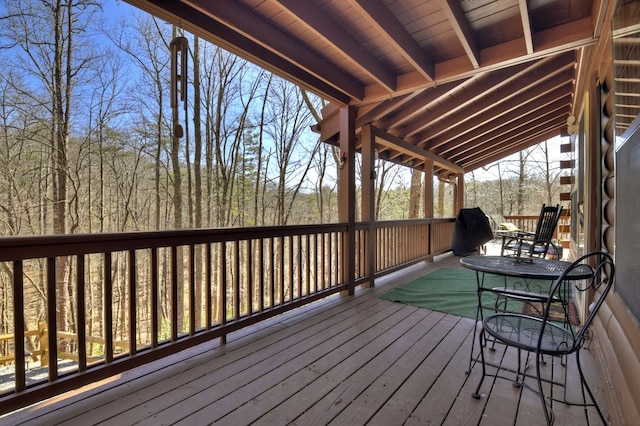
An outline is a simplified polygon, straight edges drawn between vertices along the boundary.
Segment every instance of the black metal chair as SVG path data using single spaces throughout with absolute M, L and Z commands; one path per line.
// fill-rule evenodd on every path
M 544 257 L 552 247 L 555 258 L 560 258 L 560 248 L 554 244 L 553 238 L 562 210 L 562 206 L 558 205 L 554 206 L 547 206 L 543 203 L 537 224 L 535 233 L 520 231 L 515 232 L 511 235 L 503 235 L 501 255 L 514 255 L 517 257 Z
M 597 314 L 613 284 L 615 271 L 613 260 L 610 255 L 602 252 L 594 252 L 583 256 L 570 265 L 553 284 L 549 298 L 540 317 L 514 313 L 497 313 L 484 318 L 479 335 L 482 376 L 472 397 L 480 399 L 480 389 L 486 375 L 513 380 L 513 377 L 502 376 L 500 371 L 508 371 L 515 374 L 514 386 L 530 388 L 538 394 L 543 406 L 547 424 L 552 425 L 554 420 L 553 401 L 560 401 L 571 405 L 594 406 L 602 422 L 606 424 L 604 417 L 584 376 L 580 362 L 580 351 L 587 338 L 587 331 Z M 568 309 L 564 309 L 564 321 L 557 322 L 552 318 L 551 310 L 555 303 L 553 301 L 568 283 L 580 292 L 592 292 L 594 300 L 589 307 L 589 314 L 580 328 L 565 326 L 570 323 Z M 580 376 L 582 403 L 568 402 L 566 376 L 563 382 L 554 380 L 553 367 L 543 375 L 542 371 L 547 363 L 543 360 L 542 355 L 562 358 L 575 353 L 576 366 Z M 500 364 L 487 364 L 485 352 L 487 339 L 507 346 L 516 348 L 518 353 L 517 371 Z M 533 354 L 531 358 L 535 365 L 535 375 L 526 372 L 526 365 L 523 371 L 521 363 L 522 351 Z M 580 271 L 588 274 L 590 278 L 572 282 L 567 281 L 568 273 L 582 267 Z M 553 386 L 564 386 L 564 396 L 561 400 L 553 397 Z M 537 389 L 524 382 L 525 377 L 536 378 Z M 495 374 L 487 374 L 487 365 L 492 365 L 498 369 Z M 542 383 L 546 383 L 551 392 L 545 395 Z M 591 401 L 586 400 L 585 389 Z M 566 374 L 566 367 L 561 363 L 564 369 Z

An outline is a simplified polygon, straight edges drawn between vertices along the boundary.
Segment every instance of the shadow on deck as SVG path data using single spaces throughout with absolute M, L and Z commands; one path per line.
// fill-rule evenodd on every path
M 540 424 L 545 422 L 538 397 L 530 391 L 517 389 L 505 380 L 486 380 L 482 391 L 485 395 L 480 401 L 470 398 L 480 376 L 479 366 L 466 375 L 473 327 L 473 320 L 383 300 L 376 296 L 440 267 L 459 267 L 458 257 L 446 254 L 432 263 L 423 263 L 379 280 L 375 288 L 359 290 L 354 298 L 334 296 L 230 335 L 226 346 L 210 342 L 167 358 L 4 416 L 0 422 L 7 424 L 123 425 L 128 424 L 242 425 L 247 424 L 335 424 L 339 425 L 456 424 Z M 585 409 L 556 404 L 556 425 L 586 424 Z M 592 351 L 585 351 L 583 360 L 590 374 L 597 374 Z M 604 401 L 600 378 L 592 380 L 597 396 Z M 494 356 L 515 357 L 514 352 Z

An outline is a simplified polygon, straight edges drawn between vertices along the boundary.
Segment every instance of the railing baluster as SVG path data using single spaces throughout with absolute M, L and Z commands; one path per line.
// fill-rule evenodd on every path
M 189 273 L 189 277 L 188 281 L 189 285 L 189 317 L 190 321 L 189 328 L 189 335 L 195 335 L 196 325 L 196 305 L 195 278 L 196 254 L 195 245 L 192 243 L 189 247 L 190 252 Z
M 311 234 L 310 248 L 313 252 L 313 255 L 310 259 L 310 263 L 311 275 L 312 277 L 309 284 L 312 292 L 317 294 L 318 290 L 318 280 L 319 282 L 318 273 L 318 245 L 317 247 L 318 239 L 318 233 Z
M 77 307 L 76 316 L 76 326 L 78 354 L 78 371 L 86 371 L 87 367 L 86 340 L 86 330 L 85 326 L 86 322 L 85 281 L 85 259 L 84 255 L 78 255 L 76 258 L 76 281 L 77 285 L 76 292 L 76 303 Z
M 245 271 L 246 275 L 247 299 L 247 316 L 251 316 L 253 313 L 254 284 L 253 277 L 254 276 L 253 271 L 254 267 L 253 262 L 253 239 L 248 239 L 246 243 L 246 262 Z
M 285 237 L 283 236 L 278 237 L 279 245 L 277 245 L 278 249 L 278 253 L 277 257 L 279 261 L 279 275 L 278 273 L 280 285 L 279 287 L 280 291 L 280 295 L 279 304 L 282 305 L 284 304 L 285 290 L 285 273 L 284 264 L 285 266 L 284 251 Z
M 322 273 L 318 275 L 321 281 L 320 287 L 323 291 L 326 287 L 327 283 L 327 256 L 326 237 L 327 235 L 324 231 L 321 235 L 320 242 L 321 255 L 320 256 L 320 266 L 322 269 Z
M 227 323 L 227 266 L 226 243 L 222 242 L 220 245 L 220 286 L 221 290 L 220 303 L 220 314 L 221 312 L 220 324 L 223 325 Z M 221 343 L 224 344 L 226 343 L 226 334 L 221 335 Z
M 104 281 L 104 292 L 103 296 L 105 301 L 104 312 L 105 321 L 104 325 L 105 351 L 105 361 L 108 365 L 113 362 L 114 349 L 113 340 L 113 291 L 112 268 L 112 253 L 107 251 L 104 255 L 103 277 Z
M 271 237 L 269 240 L 270 246 L 269 245 L 270 251 L 269 255 L 270 260 L 269 264 L 270 268 L 269 291 L 269 301 L 270 299 L 269 307 L 273 308 L 275 305 L 275 260 L 276 262 L 275 255 L 275 238 Z
M 47 311 L 48 333 L 48 353 L 49 381 L 54 381 L 58 379 L 57 356 L 57 309 L 57 302 L 58 298 L 56 292 L 56 257 L 49 257 L 47 260 Z
M 151 348 L 158 348 L 158 340 L 160 327 L 159 320 L 159 272 L 158 249 L 154 247 L 151 250 L 151 291 Z
M 25 390 L 26 384 L 25 357 L 25 337 L 24 332 L 25 328 L 24 309 L 24 274 L 22 261 L 13 261 L 13 299 L 14 313 L 13 317 L 14 323 L 14 344 L 15 366 L 15 392 L 21 392 Z
M 294 290 L 295 286 L 294 277 L 293 263 L 294 251 L 294 237 L 292 236 L 287 237 L 288 245 L 288 273 L 287 286 L 289 294 L 288 301 L 294 301 Z
M 265 286 L 264 288 L 265 281 L 264 277 L 265 277 L 264 271 L 265 269 L 264 246 L 265 243 L 264 238 L 260 238 L 258 247 L 259 253 L 259 267 L 257 273 L 259 274 L 257 279 L 259 291 L 259 310 L 261 313 L 264 309 L 265 303 Z
M 178 315 L 178 310 L 183 308 L 178 306 L 178 261 L 177 246 L 173 245 L 171 248 L 171 297 L 171 341 L 173 342 L 177 341 L 179 332 Z
M 211 247 L 211 243 L 207 243 L 205 246 L 205 267 L 204 290 L 203 294 L 205 295 L 206 305 L 206 330 L 210 330 L 212 325 L 213 312 L 212 311 L 212 288 L 213 284 L 212 267 Z
M 234 312 L 234 318 L 236 321 L 240 319 L 241 315 L 241 305 L 240 282 L 240 258 L 239 241 L 235 240 L 233 243 L 233 257 L 232 261 L 233 271 L 233 290 Z
M 313 234 L 307 234 L 305 239 L 306 247 L 305 267 L 306 279 L 306 294 L 307 296 L 311 294 L 310 279 L 311 281 L 311 261 L 310 263 L 311 256 L 311 252 L 310 250 L 311 246 L 310 241 Z
M 294 237 L 297 241 L 297 246 L 298 260 L 294 264 L 298 265 L 297 270 L 297 299 L 302 299 L 302 288 L 303 284 L 302 271 L 302 264 L 304 263 L 303 259 L 302 240 L 302 235 L 298 235 Z M 295 266 L 292 264 L 292 268 Z
M 129 301 L 129 325 L 128 330 L 129 336 L 129 356 L 134 356 L 137 352 L 137 297 L 136 284 L 137 280 L 136 267 L 136 255 L 135 250 L 129 250 L 128 253 L 129 275 L 128 285 Z

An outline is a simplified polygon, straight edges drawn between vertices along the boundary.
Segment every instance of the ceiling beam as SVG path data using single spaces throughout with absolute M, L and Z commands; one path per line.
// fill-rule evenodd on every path
M 361 100 L 364 96 L 364 88 L 361 82 L 334 64 L 322 59 L 317 53 L 272 25 L 253 12 L 249 12 L 235 2 L 227 2 L 200 0 L 185 0 L 177 3 L 182 7 L 188 5 L 250 40 L 264 49 L 289 61 L 309 74 L 343 91 L 353 98 Z M 270 66 L 268 70 L 274 70 Z
M 537 88 L 528 88 L 521 92 L 513 94 L 508 101 L 501 103 L 493 108 L 469 113 L 470 117 L 461 125 L 453 127 L 442 133 L 438 136 L 429 140 L 429 146 L 440 150 L 446 150 L 448 145 L 457 145 L 462 138 L 466 143 L 474 139 L 474 135 L 478 129 L 490 124 L 495 126 L 503 120 L 509 120 L 514 113 L 520 116 L 526 111 L 530 109 L 534 111 L 539 108 L 551 103 L 560 98 L 569 97 L 567 105 L 571 102 L 570 94 L 573 86 L 571 71 L 568 71 L 542 83 Z
M 467 20 L 464 12 L 458 0 L 439 0 L 440 5 L 444 13 L 449 21 L 461 44 L 466 53 L 473 68 L 478 69 L 480 66 L 480 50 L 477 43 L 476 38 Z
M 330 44 L 350 61 L 351 65 L 358 68 L 380 84 L 384 89 L 390 93 L 394 92 L 396 88 L 396 77 L 389 68 L 382 64 L 334 20 L 328 16 L 312 2 L 296 0 L 277 0 L 285 12 L 298 19 L 298 22 L 316 35 Z
M 500 105 L 505 103 L 517 95 L 531 90 L 535 90 L 535 87 L 550 80 L 552 86 L 558 83 L 552 79 L 557 75 L 562 75 L 559 80 L 563 81 L 573 78 L 573 64 L 569 63 L 564 65 L 558 64 L 545 72 L 533 73 L 523 76 L 516 80 L 512 81 L 512 86 L 502 86 L 500 90 L 489 93 L 483 96 L 479 96 L 473 100 L 472 109 L 468 109 L 464 111 L 464 121 L 457 115 L 449 116 L 445 119 L 437 121 L 434 126 L 433 121 L 427 120 L 431 127 L 426 127 L 425 130 L 409 139 L 410 142 L 427 149 L 435 148 L 431 141 L 441 134 L 471 118 L 480 114 L 485 111 L 494 110 Z
M 529 12 L 527 4 L 527 0 L 519 0 L 519 5 L 524 37 L 527 54 L 533 54 L 534 51 L 532 31 L 530 21 Z
M 372 106 L 371 105 L 367 106 L 369 108 L 360 108 L 357 113 L 356 120 L 356 128 L 362 127 L 364 125 L 377 122 L 397 110 L 403 107 L 421 94 L 421 92 L 418 91 L 400 96 L 380 102 Z
M 417 70 L 415 71 L 428 81 L 434 81 L 435 69 L 434 64 L 429 60 L 428 56 L 413 38 L 403 28 L 393 15 L 382 2 L 377 2 L 366 0 L 349 0 L 350 4 L 361 13 L 364 18 L 385 37 L 393 44 L 395 49 Z
M 532 34 L 532 42 L 536 49 L 532 54 L 528 54 L 524 37 L 480 50 L 480 68 L 474 68 L 470 64 L 467 56 L 462 56 L 435 64 L 435 80 L 438 85 L 449 82 L 468 78 L 478 74 L 511 66 L 520 63 L 539 59 L 564 52 L 572 52 L 581 47 L 595 44 L 597 40 L 593 35 L 593 29 L 590 18 L 585 18 Z M 395 95 L 398 95 L 424 89 L 433 86 L 433 81 L 427 81 L 417 70 L 397 76 L 398 84 Z M 378 84 L 365 86 L 365 98 L 361 103 L 367 103 L 384 100 L 387 95 L 385 91 L 381 91 Z
M 550 130 L 554 130 L 554 134 L 560 131 L 563 126 L 566 126 L 566 121 L 563 116 L 550 111 L 536 118 L 534 125 L 524 125 L 515 126 L 506 133 L 501 136 L 499 144 L 489 140 L 485 141 L 481 144 L 472 147 L 462 154 L 457 156 L 457 160 L 464 162 L 476 156 L 481 157 L 482 152 L 490 154 L 496 151 L 505 150 L 503 149 L 517 145 L 526 146 L 529 140 L 539 134 Z
M 550 119 L 556 119 L 559 117 L 565 120 L 569 113 L 569 106 L 571 97 L 568 95 L 551 103 L 540 102 L 535 110 L 529 111 L 525 108 L 520 109 L 515 113 L 509 115 L 508 120 L 500 120 L 494 123 L 489 123 L 481 129 L 482 135 L 472 139 L 465 139 L 465 144 L 451 144 L 438 151 L 438 155 L 444 156 L 452 161 L 458 161 L 458 159 L 463 158 L 476 147 L 489 146 L 499 149 L 503 142 L 502 141 L 515 131 L 522 130 L 535 130 L 541 123 L 546 122 Z
M 531 104 L 527 103 L 521 103 L 519 107 L 511 110 L 494 119 L 482 116 L 479 120 L 484 119 L 483 124 L 477 127 L 472 131 L 451 140 L 448 143 L 441 145 L 437 151 L 439 155 L 449 158 L 458 155 L 466 150 L 469 145 L 474 144 L 480 144 L 486 140 L 490 140 L 494 141 L 514 128 L 524 124 L 531 125 L 538 117 L 551 111 L 558 115 L 568 116 L 570 111 L 569 107 L 571 100 L 571 96 L 566 92 L 562 92 L 566 94 L 559 98 L 555 93 L 549 93 L 536 99 L 531 99 Z M 464 145 L 459 142 L 464 139 Z
M 422 149 L 390 134 L 373 126 L 371 128 L 372 134 L 376 139 L 376 144 L 383 148 L 388 147 L 414 157 L 431 159 L 435 163 L 439 164 L 449 170 L 460 172 L 463 172 L 463 169 L 457 165 L 445 159 L 440 157 L 433 153 Z
M 421 114 L 420 120 L 415 120 L 404 128 L 398 136 L 405 137 L 410 137 L 425 131 L 429 127 L 450 117 L 456 115 L 457 112 L 467 107 L 477 99 L 486 96 L 490 93 L 496 91 L 500 91 L 500 88 L 505 86 L 514 80 L 519 80 L 525 78 L 528 73 L 525 71 L 538 68 L 539 64 L 522 64 L 516 66 L 499 70 L 489 73 L 479 75 L 472 79 L 467 80 L 464 85 L 465 90 L 458 91 L 458 93 L 447 93 L 442 99 L 438 100 L 437 109 Z
M 561 123 L 559 121 L 554 123 L 547 123 L 549 126 L 534 133 L 529 133 L 524 140 L 515 136 L 509 145 L 505 145 L 502 150 L 489 149 L 480 154 L 475 157 L 471 157 L 472 161 L 465 162 L 463 166 L 466 172 L 474 170 L 504 158 L 508 156 L 519 152 L 530 147 L 559 135 Z
M 295 65 L 216 21 L 209 16 L 178 1 L 168 0 L 125 0 L 130 4 L 167 22 L 177 26 L 249 61 L 284 78 L 296 83 L 315 93 L 321 94 L 328 99 L 340 104 L 348 104 L 352 97 L 332 84 L 329 84 L 313 75 L 304 71 Z
M 385 128 L 393 128 L 413 120 L 419 115 L 425 112 L 431 106 L 438 102 L 441 98 L 451 96 L 460 90 L 464 90 L 464 87 L 469 84 L 468 81 L 457 81 L 441 85 L 421 91 L 416 91 L 417 95 L 410 104 L 391 112 L 385 116 L 378 127 Z

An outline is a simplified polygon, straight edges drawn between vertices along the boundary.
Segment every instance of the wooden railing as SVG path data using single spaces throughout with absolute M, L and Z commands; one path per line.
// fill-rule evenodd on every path
M 519 230 L 527 232 L 535 232 L 539 216 L 540 215 L 511 215 L 509 216 L 504 216 L 505 220 L 515 225 Z
M 538 215 L 523 215 L 521 216 L 515 215 L 505 216 L 505 220 L 516 225 L 517 228 L 523 231 L 530 232 L 535 232 L 539 217 Z M 568 240 L 570 231 L 570 212 L 566 209 L 562 211 L 554 236 L 557 239 L 562 242 Z
M 420 261 L 429 260 L 434 256 L 451 250 L 452 239 L 455 223 L 454 219 L 422 219 L 424 220 L 400 221 L 388 221 L 376 223 L 376 264 L 375 277 L 380 276 Z
M 224 343 L 228 333 L 338 292 L 352 293 L 355 285 L 373 282 L 376 277 L 451 249 L 454 219 L 422 220 L 357 225 L 354 230 L 353 257 L 347 256 L 350 238 L 347 224 L 82 235 L 0 238 L 0 283 L 9 301 L 7 316 L 13 323 L 4 325 L 6 333 L 0 343 L 0 360 L 6 362 L 3 381 L 12 383 L 0 391 L 0 412 L 6 412 L 180 351 L 218 337 Z M 39 358 L 39 366 L 45 366 L 47 379 L 32 379 L 26 365 L 32 357 Z M 29 322 L 34 318 L 45 321 L 47 332 L 27 329 L 39 327 Z M 372 228 L 376 234 L 375 246 L 370 245 Z M 354 259 L 351 269 L 347 259 Z M 12 365 L 13 374 L 5 372 Z M 346 274 L 353 269 L 351 280 Z

